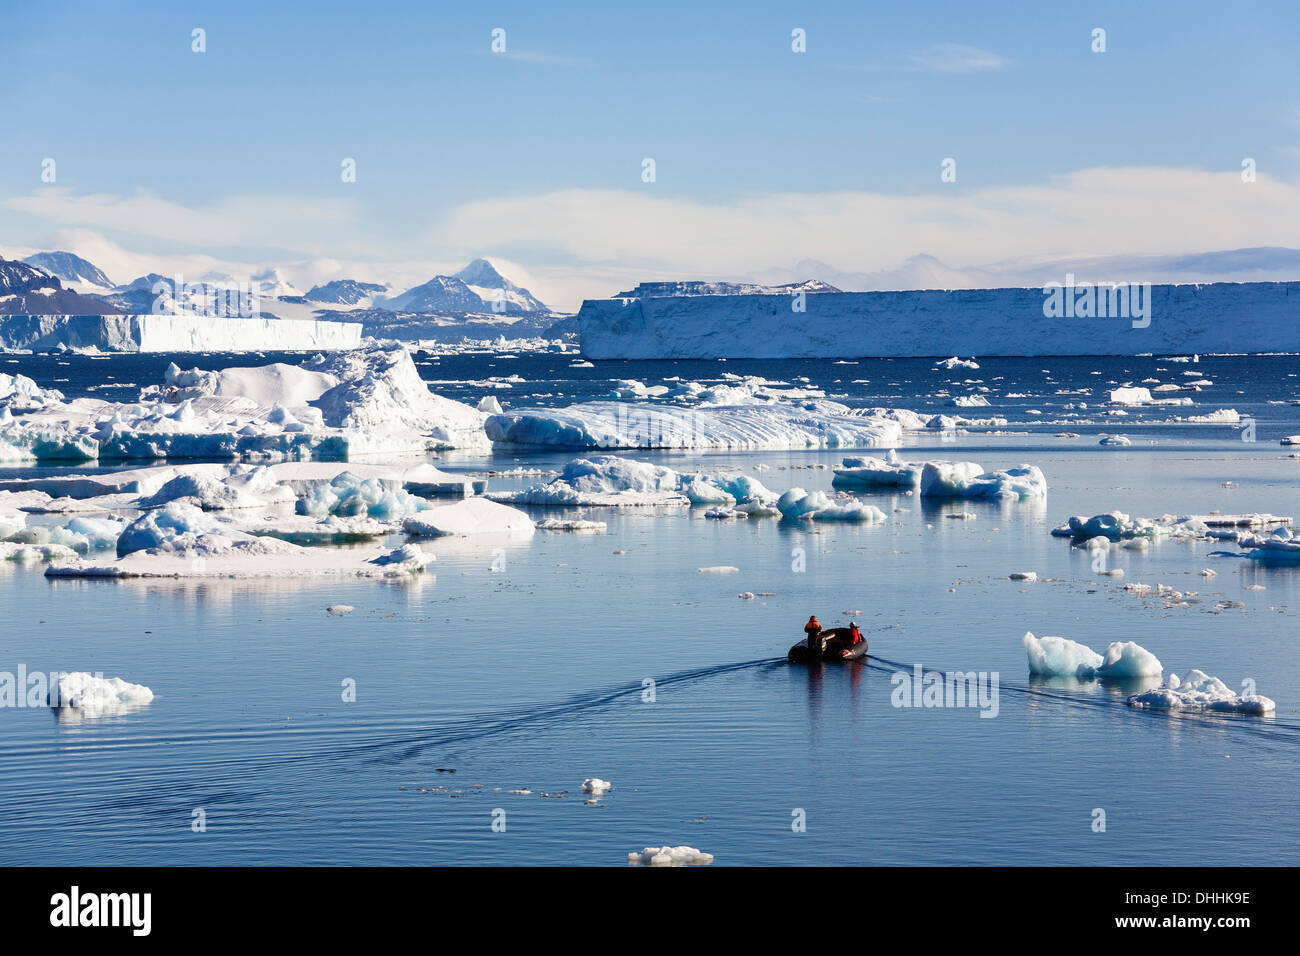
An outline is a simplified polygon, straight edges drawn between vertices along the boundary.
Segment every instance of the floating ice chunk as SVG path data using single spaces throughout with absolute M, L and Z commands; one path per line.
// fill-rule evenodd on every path
M 183 502 L 208 510 L 256 508 L 276 503 L 287 503 L 296 500 L 291 488 L 278 484 L 271 470 L 265 466 L 249 468 L 245 466 L 232 469 L 224 478 L 206 472 L 184 471 L 167 481 L 154 493 L 140 498 L 139 505 L 143 508 L 155 508 L 171 502 Z
M 1009 579 L 1015 581 L 1034 582 L 1038 582 L 1038 576 L 1036 572 L 1030 571 L 1024 572 L 1013 572 L 1009 575 Z
M 48 691 L 48 704 L 54 708 L 78 708 L 87 717 L 121 712 L 136 706 L 148 703 L 154 699 L 154 693 L 146 686 L 130 683 L 119 678 L 104 678 L 84 672 L 74 672 L 62 675 Z
M 1052 636 L 1036 637 L 1029 631 L 1021 638 L 1028 657 L 1030 674 L 1053 677 L 1073 677 L 1081 679 L 1091 679 L 1103 662 L 1103 657 L 1085 645 L 1065 638 Z
M 672 448 L 732 448 L 769 449 L 833 447 L 867 447 L 897 443 L 903 430 L 894 418 L 879 414 L 877 410 L 854 410 L 835 402 L 812 399 L 747 405 L 681 407 L 648 403 L 588 402 L 561 408 L 516 409 L 486 419 L 486 434 L 494 443 L 595 449 Z
M 683 478 L 678 472 L 665 467 L 613 456 L 595 456 L 589 459 L 579 458 L 567 463 L 559 477 L 549 482 L 533 486 L 520 492 L 491 494 L 493 500 L 536 505 L 599 506 L 687 505 L 691 500 L 679 490 Z
M 1129 438 L 1123 435 L 1108 435 L 1102 437 L 1097 444 L 1107 446 L 1130 446 L 1131 442 Z
M 1135 643 L 1131 642 L 1112 642 L 1108 647 L 1104 660 L 1097 668 L 1096 677 L 1103 679 L 1121 679 L 1147 677 L 1159 677 L 1163 672 L 1162 664 L 1155 655 Z
M 1128 698 L 1129 706 L 1152 709 L 1169 710 L 1224 712 L 1252 715 L 1265 715 L 1273 712 L 1276 706 L 1273 700 L 1258 694 L 1238 695 L 1219 679 L 1212 677 L 1197 669 L 1193 669 L 1181 680 L 1172 673 L 1162 686 Z
M 77 552 L 67 545 L 57 544 L 27 544 L 8 542 L 0 542 L 0 560 L 12 561 L 21 564 L 65 560 L 78 558 Z
M 606 522 L 575 519 L 576 520 L 567 520 L 554 518 L 545 520 L 536 524 L 538 530 L 557 532 L 564 531 L 582 533 L 605 533 L 607 526 Z
M 830 498 L 824 491 L 809 491 L 796 487 L 784 493 L 778 500 L 776 506 L 785 519 L 820 521 L 836 521 L 874 523 L 886 521 L 885 513 L 875 506 L 854 500 L 839 500 Z
M 403 530 L 412 535 L 427 536 L 463 536 L 487 534 L 531 535 L 535 527 L 533 521 L 523 511 L 480 497 L 474 497 L 454 504 L 433 507 L 406 518 L 403 523 Z
M 1208 532 L 1208 526 L 1196 516 L 1176 517 L 1169 514 L 1158 519 L 1134 518 L 1121 511 L 1113 511 L 1088 517 L 1071 516 L 1065 525 L 1053 529 L 1052 534 L 1056 536 L 1076 538 L 1076 543 L 1082 541 L 1085 548 L 1092 541 L 1098 538 L 1114 541 L 1134 539 L 1151 539 L 1164 537 L 1191 538 L 1205 537 Z
M 613 789 L 613 785 L 608 781 L 598 778 L 586 778 L 582 783 L 581 788 L 583 792 L 592 794 L 596 796 L 603 795 L 605 792 Z
M 920 484 L 923 470 L 927 462 L 909 463 L 902 461 L 895 450 L 890 449 L 883 458 L 844 458 L 841 465 L 835 467 L 832 483 L 836 488 L 871 487 L 913 487 Z
M 385 574 L 402 573 L 414 573 L 423 571 L 430 562 L 436 560 L 436 556 L 425 553 L 417 544 L 409 543 L 401 547 L 371 559 L 369 563 L 377 567 L 385 569 Z
M 967 396 L 957 396 L 948 400 L 946 404 L 955 407 L 987 407 L 991 404 L 988 399 L 981 395 L 969 395 Z
M 488 395 L 481 399 L 477 405 L 477 410 L 489 414 L 501 414 L 503 411 L 502 406 L 496 396 L 492 395 Z
M 1149 389 L 1142 387 L 1122 387 L 1110 391 L 1110 402 L 1113 404 L 1133 406 L 1148 405 L 1191 405 L 1193 401 L 1189 398 L 1154 398 Z
M 327 613 L 334 616 L 341 616 L 346 615 L 354 611 L 355 607 L 351 605 L 340 604 L 331 605 L 326 608 Z
M 956 356 L 935 362 L 935 367 L 950 370 L 957 368 L 963 368 L 977 370 L 981 367 L 975 362 L 973 358 L 969 360 L 963 360 Z
M 117 541 L 117 555 L 121 557 L 136 551 L 154 548 L 174 542 L 194 544 L 201 535 L 228 535 L 232 533 L 230 524 L 210 516 L 195 506 L 174 501 L 159 509 L 148 512 L 129 524 L 120 534 Z
M 921 496 L 987 499 L 1024 499 L 1046 497 L 1047 483 L 1044 475 L 1038 467 L 1027 464 L 1002 471 L 981 473 L 978 465 L 972 462 L 928 462 L 922 472 Z
M 1046 636 L 1038 638 L 1028 631 L 1022 639 L 1027 655 L 1031 673 L 1038 675 L 1072 677 L 1084 680 L 1095 679 L 1126 679 L 1144 677 L 1158 677 L 1162 672 L 1162 665 L 1155 656 L 1134 642 L 1111 642 L 1104 657 L 1085 645 L 1065 638 Z
M 733 566 L 711 566 L 707 567 L 701 567 L 697 569 L 699 573 L 715 573 L 719 574 L 732 573 L 738 573 L 740 568 Z
M 674 847 L 665 846 L 657 847 L 647 847 L 638 852 L 629 852 L 628 857 L 628 865 L 673 866 L 704 865 L 712 863 L 714 856 L 692 847 L 683 845 Z
M 334 477 L 328 484 L 317 484 L 310 488 L 304 496 L 297 501 L 296 510 L 298 514 L 318 517 L 335 516 L 349 517 L 364 516 L 388 520 L 396 520 L 416 513 L 428 506 L 426 502 L 404 490 L 392 487 L 392 483 L 378 478 L 361 478 L 351 472 L 343 472 Z
M 1204 415 L 1190 416 L 1185 419 L 1186 422 L 1193 423 L 1222 424 L 1234 424 L 1240 422 L 1241 416 L 1235 409 L 1221 408 Z
M 1289 527 L 1279 527 L 1268 536 L 1254 535 L 1240 536 L 1237 543 L 1244 547 L 1253 547 L 1245 557 L 1264 564 L 1285 564 L 1300 563 L 1300 533 Z

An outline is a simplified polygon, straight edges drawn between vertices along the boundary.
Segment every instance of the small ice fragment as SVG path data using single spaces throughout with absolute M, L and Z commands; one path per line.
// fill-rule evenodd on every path
M 638 852 L 629 852 L 628 857 L 628 865 L 673 866 L 707 865 L 713 862 L 715 856 L 685 845 L 673 847 L 666 846 L 658 847 L 647 847 Z

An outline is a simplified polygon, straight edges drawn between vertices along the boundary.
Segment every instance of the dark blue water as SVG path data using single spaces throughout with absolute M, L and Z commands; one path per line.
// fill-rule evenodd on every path
M 468 382 L 517 373 L 529 382 L 496 393 L 506 404 L 565 402 L 606 393 L 610 379 L 719 378 L 725 371 L 793 382 L 800 376 L 852 402 L 954 412 L 930 395 L 941 384 L 976 377 L 1045 411 L 1079 399 L 1054 392 L 1196 371 L 1213 382 L 1182 415 L 1230 406 L 1259 420 L 1255 444 L 1225 426 L 1144 426 L 1129 449 L 1053 437 L 1059 426 L 1028 426 L 1009 399 L 967 414 L 1007 416 L 1013 435 L 909 436 L 905 457 L 967 457 L 993 467 L 1035 462 L 1052 483 L 1046 503 L 924 505 L 909 495 L 870 495 L 891 518 L 887 525 L 801 527 L 770 520 L 715 522 L 692 510 L 565 513 L 609 522 L 607 536 L 541 535 L 507 549 L 503 571 L 491 547 L 438 542 L 436 573 L 405 585 L 347 582 L 137 584 L 45 580 L 38 568 L 0 567 L 0 669 L 91 669 L 150 685 L 157 700 L 125 716 L 69 723 L 46 708 L 0 708 L 0 861 L 8 863 L 623 863 L 628 851 L 665 843 L 697 845 L 723 864 L 824 863 L 1294 864 L 1300 722 L 1300 568 L 1257 568 L 1206 542 L 1166 542 L 1114 558 L 1132 580 L 1195 591 L 1186 607 L 1137 598 L 1092 573 L 1087 556 L 1046 532 L 1074 512 L 1300 511 L 1300 466 L 1275 440 L 1298 431 L 1296 400 L 1295 358 L 1204 358 L 1194 367 L 1151 359 L 985 360 L 980 371 L 933 372 L 928 362 L 605 363 L 571 371 L 568 357 L 451 356 L 421 368 L 427 379 Z M 1102 650 L 1110 640 L 1137 640 L 1180 674 L 1196 666 L 1236 687 L 1248 677 L 1279 704 L 1273 719 L 1177 717 L 1126 707 L 1123 688 L 1031 682 L 1019 638 L 1026 630 L 1069 637 Z M 913 665 L 999 673 L 998 716 L 983 719 L 976 708 L 894 708 L 890 675 Z M 793 668 L 780 662 L 810 611 L 830 626 L 852 614 L 868 634 L 875 660 L 862 667 Z M 22 358 L 19 370 L 74 395 L 100 380 L 151 384 L 170 356 Z M 828 488 L 836 453 L 805 451 L 638 456 L 679 466 L 765 463 L 768 487 Z M 476 471 L 511 460 L 550 469 L 567 455 L 511 452 L 492 459 L 450 455 L 440 465 Z M 592 775 L 617 787 L 593 806 L 576 791 Z M 477 401 L 485 388 L 453 383 L 440 392 Z M 1025 586 L 1005 576 L 1032 569 L 1047 581 Z M 323 609 L 343 602 L 357 610 L 336 618 Z M 1093 832 L 1094 810 L 1106 810 L 1106 832 Z M 506 832 L 493 831 L 493 811 L 505 810 Z M 739 567 L 736 574 L 700 574 L 718 564 Z M 806 813 L 806 832 L 791 830 L 796 811 Z M 341 698 L 347 680 L 358 688 L 355 703 Z M 207 831 L 190 827 L 202 809 Z

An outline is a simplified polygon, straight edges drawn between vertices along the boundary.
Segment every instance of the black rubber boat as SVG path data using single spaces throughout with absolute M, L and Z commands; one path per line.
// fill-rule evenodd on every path
M 862 659 L 867 655 L 868 643 L 865 638 L 855 645 L 850 644 L 850 632 L 848 628 L 832 628 L 821 631 L 823 650 L 819 660 L 829 662 L 842 662 Z M 788 658 L 789 663 L 807 663 L 812 657 L 806 638 L 789 649 Z

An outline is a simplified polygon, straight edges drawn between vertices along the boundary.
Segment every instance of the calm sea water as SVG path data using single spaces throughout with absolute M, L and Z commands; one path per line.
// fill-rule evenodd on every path
M 0 708 L 0 862 L 59 864 L 399 863 L 623 864 L 629 851 L 663 843 L 699 846 L 723 864 L 827 863 L 1271 864 L 1300 862 L 1293 831 L 1300 736 L 1300 568 L 1256 568 L 1213 544 L 1168 542 L 1114 559 L 1133 580 L 1198 592 L 1185 608 L 1137 598 L 1092 573 L 1087 556 L 1046 532 L 1071 514 L 1300 510 L 1300 460 L 1286 458 L 1276 438 L 1300 432 L 1300 364 L 1294 357 L 1205 357 L 1196 366 L 1149 359 L 983 360 L 981 371 L 933 372 L 928 361 L 599 363 L 595 369 L 569 369 L 570 357 L 479 355 L 424 361 L 421 372 L 449 397 L 478 400 L 492 375 L 527 379 L 497 393 L 504 403 L 562 403 L 607 393 L 610 379 L 716 379 L 726 372 L 793 381 L 802 376 L 848 401 L 947 412 L 934 390 L 970 378 L 992 387 L 988 413 L 1010 417 L 1009 435 L 909 436 L 904 457 L 966 457 L 990 467 L 1038 463 L 1052 484 L 1046 503 L 927 505 L 908 495 L 869 495 L 891 521 L 870 527 L 705 520 L 700 509 L 565 511 L 609 522 L 608 535 L 543 534 L 507 548 L 504 570 L 490 570 L 497 546 L 435 541 L 436 571 L 406 584 L 343 582 L 142 584 L 45 580 L 38 568 L 0 566 L 0 670 L 94 670 L 150 685 L 158 698 L 130 715 L 72 722 L 45 708 Z M 1236 687 L 1247 677 L 1279 704 L 1273 719 L 1174 717 L 1127 708 L 1123 688 L 1030 681 L 1020 640 L 1025 631 L 1069 637 L 1102 650 L 1110 640 L 1137 640 L 1179 674 L 1196 666 Z M 1188 370 L 1213 381 L 1190 409 L 1157 410 L 1154 419 L 1231 407 L 1257 420 L 1256 443 L 1223 426 L 1079 426 L 1080 439 L 1054 438 L 1061 425 L 1027 425 L 1029 408 L 1055 419 L 1065 402 L 1099 402 L 1106 382 L 1179 381 Z M 158 379 L 171 356 L 23 357 L 0 364 L 70 393 L 125 398 Z M 969 708 L 895 708 L 891 675 L 916 666 L 998 674 L 997 717 Z M 758 475 L 770 488 L 828 488 L 837 452 L 804 451 L 635 456 L 679 467 L 768 464 Z M 865 666 L 788 667 L 782 658 L 812 612 L 828 625 L 854 617 L 868 634 L 874 659 Z M 438 461 L 449 470 L 560 466 L 568 454 L 511 452 L 487 458 L 452 454 Z M 578 789 L 592 775 L 617 788 L 591 806 Z M 182 365 L 260 364 L 272 357 L 177 358 Z M 1127 431 L 1133 447 L 1098 448 L 1097 431 Z M 1006 580 L 1023 569 L 1049 580 L 1032 585 Z M 332 603 L 356 606 L 346 617 L 325 614 Z M 1106 811 L 1106 832 L 1093 832 L 1094 810 Z M 740 568 L 734 575 L 698 572 L 718 564 Z M 355 682 L 356 702 L 343 701 L 344 682 Z

